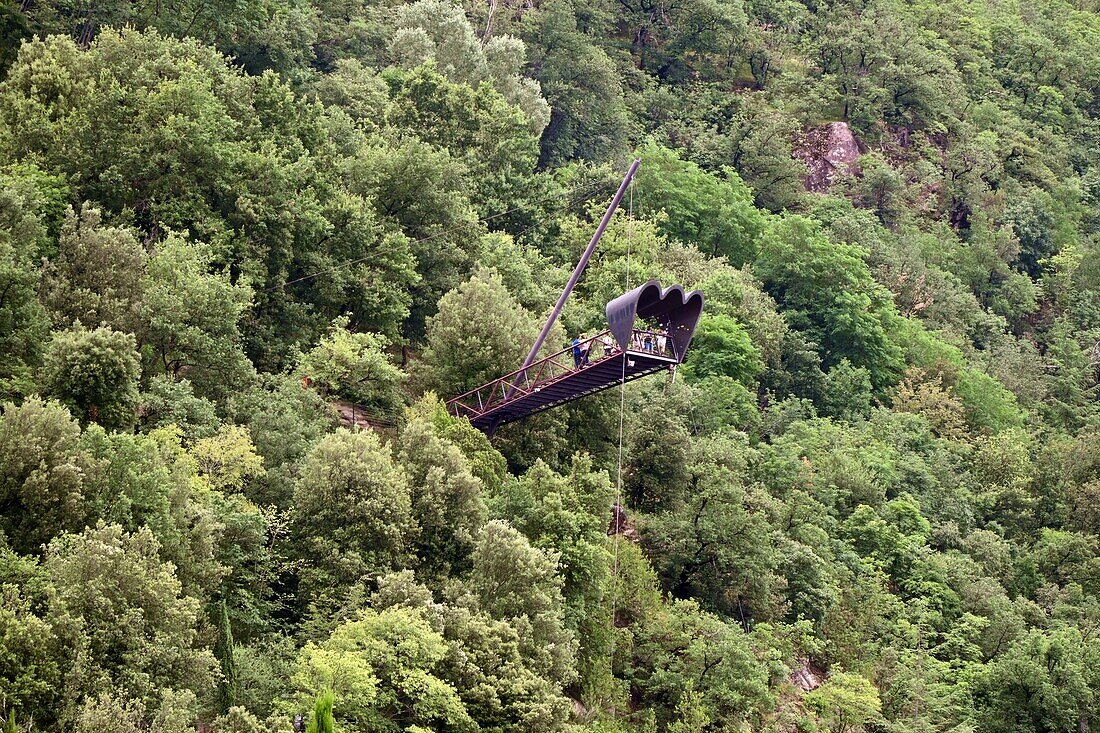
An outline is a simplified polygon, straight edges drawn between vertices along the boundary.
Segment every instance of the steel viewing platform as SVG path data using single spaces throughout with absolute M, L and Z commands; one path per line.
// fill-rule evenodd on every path
M 491 432 L 498 426 L 605 389 L 675 366 L 683 361 L 702 310 L 703 296 L 697 290 L 687 293 L 678 285 L 663 290 L 658 281 L 650 281 L 608 303 L 606 311 L 609 329 L 580 342 L 581 359 L 576 358 L 575 346 L 568 347 L 448 401 L 447 408 L 452 415 L 468 418 L 475 427 Z M 634 327 L 639 317 L 648 325 L 642 328 Z

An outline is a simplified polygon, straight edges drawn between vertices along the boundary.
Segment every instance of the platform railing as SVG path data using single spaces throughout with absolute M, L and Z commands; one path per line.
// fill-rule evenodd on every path
M 525 368 L 521 368 L 451 399 L 447 404 L 449 411 L 457 417 L 474 417 L 511 400 L 536 391 L 563 377 L 620 354 L 622 350 L 610 331 L 603 331 L 543 358 Z M 674 357 L 671 339 L 663 338 L 657 331 L 646 329 L 633 329 L 629 351 L 653 356 Z

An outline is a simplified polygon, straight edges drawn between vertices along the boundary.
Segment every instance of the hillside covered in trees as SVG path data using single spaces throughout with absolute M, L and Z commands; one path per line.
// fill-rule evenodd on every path
M 794 732 L 1085 733 L 1100 726 L 1100 9 L 1090 0 L 236 0 L 2 0 L 0 22 L 0 706 L 5 733 L 290 733 L 295 718 L 316 733 Z M 616 389 L 506 426 L 492 439 L 446 412 L 442 401 L 518 367 L 634 154 L 643 166 L 550 340 L 555 349 L 604 327 L 604 304 L 650 277 L 703 290 L 708 301 L 690 354 L 674 379 L 652 376 Z

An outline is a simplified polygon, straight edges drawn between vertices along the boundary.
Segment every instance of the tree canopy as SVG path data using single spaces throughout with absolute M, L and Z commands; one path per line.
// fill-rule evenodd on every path
M 574 733 L 877 732 L 1080 733 L 1100 725 L 1100 191 L 1100 9 L 1094 0 L 962 1 L 520 0 L 207 0 L 36 2 L 0 1 L 0 725 L 6 733 L 292 733 Z M 447 400 L 518 370 L 632 157 L 642 165 L 543 347 L 549 355 L 606 329 L 605 304 L 651 278 L 704 292 L 705 307 L 684 362 L 672 370 L 557 406 L 488 435 L 448 409 Z

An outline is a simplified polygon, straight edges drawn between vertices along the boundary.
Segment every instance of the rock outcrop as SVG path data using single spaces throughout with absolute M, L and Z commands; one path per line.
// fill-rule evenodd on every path
M 806 189 L 813 192 L 825 192 L 839 177 L 858 173 L 857 162 L 864 149 L 854 135 L 846 122 L 833 122 L 809 128 L 805 131 L 804 138 L 794 146 L 794 155 L 805 163 L 809 173 L 805 180 Z

